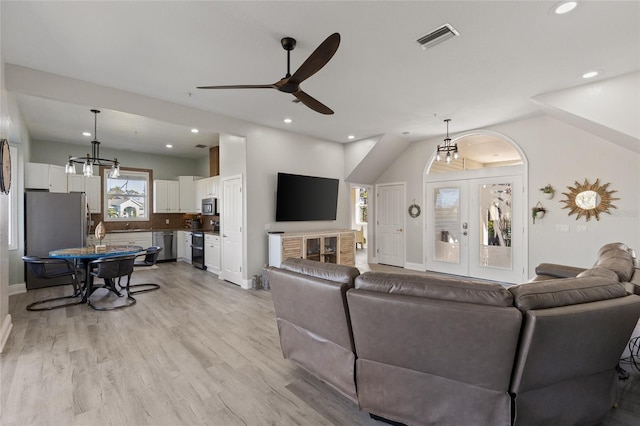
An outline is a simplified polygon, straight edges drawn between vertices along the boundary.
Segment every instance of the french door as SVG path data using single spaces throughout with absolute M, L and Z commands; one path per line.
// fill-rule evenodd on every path
M 523 259 L 523 194 L 522 177 L 515 175 L 428 183 L 425 186 L 425 200 L 429 211 L 426 222 L 426 264 L 427 270 L 512 283 L 522 282 L 525 278 Z

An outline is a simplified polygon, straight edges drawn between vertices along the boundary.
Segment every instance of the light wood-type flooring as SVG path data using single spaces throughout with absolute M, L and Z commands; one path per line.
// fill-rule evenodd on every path
M 49 425 L 325 425 L 383 425 L 372 420 L 352 403 L 292 363 L 282 358 L 271 297 L 267 290 L 247 291 L 183 262 L 159 264 L 155 269 L 135 270 L 133 282 L 157 282 L 163 287 L 158 291 L 136 295 L 138 302 L 135 306 L 115 311 L 99 312 L 82 305 L 44 312 L 27 312 L 24 307 L 30 302 L 68 291 L 68 287 L 36 290 L 10 297 L 9 304 L 14 326 L 4 351 L 0 356 L 0 424 L 4 426 Z M 640 378 L 621 385 L 620 409 L 614 410 L 605 425 L 640 425 Z

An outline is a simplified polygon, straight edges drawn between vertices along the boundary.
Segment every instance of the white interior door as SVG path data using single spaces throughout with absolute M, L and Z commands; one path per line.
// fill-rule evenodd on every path
M 242 185 L 242 177 L 238 176 L 222 180 L 223 187 L 221 216 L 222 252 L 221 278 L 236 284 L 242 285 L 243 233 L 243 208 Z
M 525 278 L 523 259 L 524 222 L 522 213 L 523 205 L 523 188 L 521 176 L 503 176 L 441 182 L 427 183 L 425 197 L 428 208 L 426 238 L 426 264 L 427 270 L 512 283 L 522 282 Z
M 377 249 L 378 263 L 395 266 L 404 267 L 404 248 L 405 244 L 404 235 L 404 221 L 405 189 L 404 184 L 392 184 L 388 185 L 379 185 L 376 187 L 377 199 L 376 207 L 377 227 Z

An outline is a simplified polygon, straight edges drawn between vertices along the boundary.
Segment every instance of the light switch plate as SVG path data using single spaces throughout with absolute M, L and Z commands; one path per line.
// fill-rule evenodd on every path
M 556 232 L 569 232 L 569 225 L 556 225 Z

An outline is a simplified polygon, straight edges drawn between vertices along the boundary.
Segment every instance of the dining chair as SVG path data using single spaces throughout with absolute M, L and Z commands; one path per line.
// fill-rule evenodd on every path
M 88 267 L 88 272 L 87 297 L 89 306 L 96 310 L 113 310 L 131 306 L 136 304 L 136 299 L 132 297 L 129 289 L 131 276 L 133 272 L 136 255 L 123 256 L 105 257 L 89 262 Z M 91 301 L 91 296 L 98 288 L 105 288 L 119 297 L 126 296 L 127 301 L 121 304 L 105 306 L 97 306 Z M 104 284 L 96 286 L 94 282 L 95 277 L 104 279 Z M 120 285 L 121 279 L 124 277 L 128 278 L 125 286 Z M 124 295 L 118 291 L 118 286 L 125 291 Z
M 56 297 L 34 302 L 26 306 L 27 311 L 42 311 L 60 308 L 74 305 L 82 303 L 82 291 L 77 269 L 74 262 L 66 259 L 58 258 L 42 258 L 34 256 L 23 256 L 22 259 L 33 276 L 42 279 L 50 279 L 64 277 L 69 277 L 73 290 L 73 294 L 66 296 Z M 43 305 L 47 303 L 65 299 L 74 299 L 80 298 L 73 302 L 59 304 Z
M 145 251 L 135 257 L 139 258 L 144 256 L 143 260 L 134 262 L 134 267 L 150 267 L 155 265 L 159 256 L 159 254 L 162 250 L 162 248 L 158 246 L 151 246 L 153 247 L 148 247 Z M 130 294 L 137 294 L 151 291 L 159 289 L 160 285 L 156 283 L 142 283 L 130 285 L 130 288 L 137 288 L 142 287 L 142 289 L 131 291 Z

